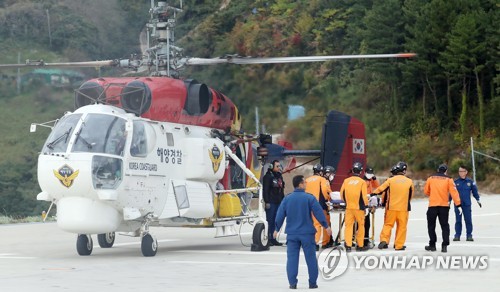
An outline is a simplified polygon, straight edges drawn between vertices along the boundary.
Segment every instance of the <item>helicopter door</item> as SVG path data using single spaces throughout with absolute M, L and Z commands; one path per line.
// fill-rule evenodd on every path
M 199 219 L 213 216 L 214 212 L 212 197 L 212 191 L 208 183 L 184 180 L 172 180 L 168 191 L 167 202 L 159 218 L 161 219 L 181 216 L 179 217 L 195 218 Z
M 242 169 L 232 160 L 230 160 L 231 178 L 231 187 L 232 189 L 236 189 L 245 188 L 246 186 L 246 175 Z M 245 148 L 244 144 L 240 144 L 236 149 L 236 156 L 242 161 L 246 162 L 245 149 Z

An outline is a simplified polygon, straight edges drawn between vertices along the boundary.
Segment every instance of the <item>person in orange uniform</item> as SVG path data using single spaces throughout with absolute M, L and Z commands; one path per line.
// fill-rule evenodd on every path
M 395 175 L 389 178 L 373 192 L 376 194 L 382 194 L 383 196 L 382 201 L 384 201 L 386 210 L 384 218 L 384 225 L 380 235 L 380 242 L 378 246 L 379 249 L 383 249 L 387 248 L 390 241 L 392 230 L 395 224 L 397 224 L 396 228 L 395 243 L 395 250 L 403 250 L 406 248 L 404 244 L 406 240 L 407 230 L 407 226 L 409 215 L 409 211 L 411 211 L 411 206 L 410 202 L 414 193 L 414 185 L 412 180 L 405 176 L 407 165 L 405 162 L 399 162 L 394 169 Z
M 443 239 L 441 252 L 447 252 L 447 246 L 449 245 L 450 229 L 448 221 L 449 219 L 449 198 L 450 194 L 460 214 L 462 214 L 460 197 L 455 185 L 453 179 L 447 176 L 447 167 L 445 164 L 441 164 L 438 168 L 436 173 L 428 178 L 424 187 L 424 192 L 429 198 L 429 205 L 427 213 L 427 219 L 428 233 L 430 238 L 429 245 L 424 247 L 426 251 L 436 251 L 436 246 L 437 236 L 435 231 L 436 223 L 436 219 L 438 219 L 442 230 L 442 237 Z
M 366 181 L 367 185 L 367 193 L 370 194 L 378 187 L 380 186 L 380 184 L 374 174 L 374 169 L 371 167 L 367 167 L 363 178 Z M 371 228 L 370 219 L 370 214 L 375 211 L 374 210 L 373 208 L 370 208 L 370 212 L 367 212 L 365 218 L 365 234 L 364 245 L 367 246 L 370 244 L 369 236 L 370 226 Z
M 354 175 L 344 180 L 340 191 L 341 199 L 346 203 L 345 222 L 345 241 L 346 251 L 350 252 L 352 247 L 353 229 L 354 222 L 357 222 L 358 228 L 356 239 L 357 244 L 356 251 L 366 251 L 367 247 L 364 244 L 365 226 L 364 228 L 365 212 L 366 206 L 368 205 L 367 192 L 367 186 L 365 180 L 360 177 L 363 169 L 362 164 L 358 162 L 353 164 L 352 173 Z
M 324 167 L 324 177 L 327 181 L 330 187 L 333 182 L 336 173 L 336 169 L 332 166 L 328 165 Z M 325 247 L 325 248 L 329 248 L 333 246 L 335 242 L 332 235 L 330 233 L 330 238 L 328 242 Z M 332 226 L 331 227 L 331 222 L 330 211 L 329 213 L 330 206 L 329 208 L 326 212 L 327 221 L 329 225 L 330 229 Z M 328 200 L 331 200 L 331 197 L 329 196 Z
M 313 176 L 307 178 L 305 192 L 313 195 L 318 201 L 323 210 L 325 217 L 328 213 L 328 205 L 325 203 L 329 201 L 331 189 L 329 183 L 323 176 L 324 167 L 320 164 L 313 165 Z M 329 244 L 330 237 L 319 221 L 313 218 L 314 225 L 317 231 L 315 237 L 316 244 L 316 248 L 318 251 L 320 246 L 326 249 L 328 242 Z

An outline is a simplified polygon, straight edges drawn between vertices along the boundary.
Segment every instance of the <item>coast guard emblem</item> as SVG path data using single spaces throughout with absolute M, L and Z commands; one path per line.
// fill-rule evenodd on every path
M 74 179 L 78 176 L 79 172 L 79 170 L 75 171 L 70 167 L 67 165 L 63 166 L 57 170 L 53 170 L 53 172 L 56 178 L 60 181 L 62 185 L 68 188 L 72 186 Z
M 212 166 L 213 168 L 214 174 L 219 170 L 220 164 L 222 160 L 223 156 L 223 152 L 218 148 L 216 144 L 214 144 L 212 148 L 208 150 L 209 154 L 209 157 L 212 162 Z

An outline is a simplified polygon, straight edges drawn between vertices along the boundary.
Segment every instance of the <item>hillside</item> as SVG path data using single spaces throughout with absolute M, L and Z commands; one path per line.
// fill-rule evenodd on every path
M 454 175 L 460 163 L 470 164 L 469 138 L 474 137 L 476 150 L 494 157 L 500 157 L 500 77 L 498 73 L 500 37 L 497 25 L 500 13 L 495 1 L 463 0 L 444 1 L 396 0 L 330 1 L 326 0 L 298 1 L 275 0 L 207 1 L 186 0 L 178 21 L 177 32 L 178 45 L 184 48 L 186 56 L 213 57 L 234 54 L 245 56 L 294 56 L 375 53 L 414 52 L 419 56 L 411 60 L 348 61 L 300 64 L 201 67 L 189 68 L 183 72 L 183 77 L 196 78 L 223 92 L 233 100 L 242 114 L 244 128 L 253 131 L 254 107 L 259 106 L 261 121 L 270 132 L 282 132 L 299 149 L 320 149 L 321 123 L 329 109 L 340 110 L 361 120 L 366 124 L 369 164 L 382 172 L 399 160 L 407 161 L 414 177 L 422 179 L 443 162 L 448 163 Z M 149 1 L 120 0 L 104 1 L 82 0 L 24 1 L 0 0 L 0 63 L 16 63 L 19 52 L 22 59 L 42 59 L 46 61 L 66 61 L 99 60 L 125 57 L 139 50 L 139 34 L 147 19 Z M 36 179 L 36 156 L 48 132 L 44 128 L 33 134 L 28 133 L 30 122 L 44 122 L 58 118 L 64 111 L 73 110 L 73 92 L 35 84 L 25 87 L 18 96 L 15 84 L 16 70 L 0 70 L 0 195 L 0 210 L 6 215 L 28 215 L 38 213 L 45 205 L 33 199 L 39 191 Z M 489 192 L 500 193 L 500 163 L 479 155 L 477 162 L 477 177 L 481 186 Z M 306 117 L 287 123 L 286 114 L 288 104 L 302 104 L 306 109 Z M 116 70 L 88 70 L 81 71 L 89 78 L 122 74 Z

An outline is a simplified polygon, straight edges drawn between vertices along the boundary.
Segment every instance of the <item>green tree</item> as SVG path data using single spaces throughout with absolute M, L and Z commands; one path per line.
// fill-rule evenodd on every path
M 467 117 L 465 116 L 467 104 L 467 84 L 469 81 L 468 74 L 474 74 L 474 79 L 476 86 L 476 92 L 478 100 L 479 110 L 479 121 L 480 137 L 484 136 L 484 99 L 482 87 L 482 81 L 480 77 L 481 72 L 485 69 L 486 52 L 485 31 L 484 19 L 486 19 L 486 13 L 481 10 L 476 10 L 459 16 L 455 25 L 450 32 L 448 36 L 449 44 L 446 49 L 441 55 L 443 60 L 439 61 L 442 67 L 446 69 L 452 75 L 462 81 L 462 114 L 460 120 L 463 135 L 466 134 L 464 130 L 466 128 L 465 121 Z

